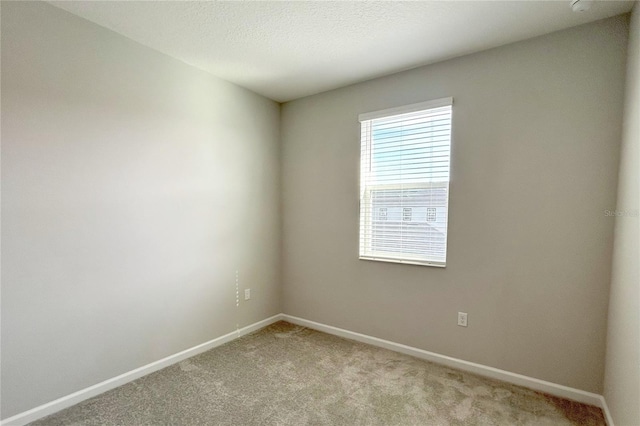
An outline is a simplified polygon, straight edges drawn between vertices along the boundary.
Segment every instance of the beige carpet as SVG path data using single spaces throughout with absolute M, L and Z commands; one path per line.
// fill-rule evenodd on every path
M 38 421 L 33 425 L 380 425 L 605 425 L 602 413 L 598 408 L 563 400 L 522 388 L 444 367 L 418 359 L 279 321 L 266 328 L 147 376 Z

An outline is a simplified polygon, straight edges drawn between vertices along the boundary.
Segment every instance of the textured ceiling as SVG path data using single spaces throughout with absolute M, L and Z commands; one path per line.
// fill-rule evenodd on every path
M 49 3 L 124 35 L 138 42 L 275 100 L 286 101 L 414 67 L 478 51 L 627 12 L 632 8 L 633 1 L 597 1 L 588 12 L 572 13 L 568 1 L 425 1 L 421 2 L 323 1 L 206 2 L 192 1 L 157 2 L 153 1 L 53 1 Z

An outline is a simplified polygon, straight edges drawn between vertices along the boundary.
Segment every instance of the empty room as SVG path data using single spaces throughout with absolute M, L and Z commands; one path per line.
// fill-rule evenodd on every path
M 636 1 L 1 1 L 1 150 L 0 425 L 56 425 L 527 425 L 640 426 L 640 209 L 640 4 Z

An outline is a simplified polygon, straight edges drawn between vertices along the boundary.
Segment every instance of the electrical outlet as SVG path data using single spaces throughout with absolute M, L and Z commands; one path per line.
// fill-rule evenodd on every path
M 457 324 L 458 326 L 467 327 L 467 313 L 462 312 L 458 312 L 458 320 Z
M 249 300 L 251 297 L 251 290 L 249 289 L 245 289 L 244 292 L 244 300 Z

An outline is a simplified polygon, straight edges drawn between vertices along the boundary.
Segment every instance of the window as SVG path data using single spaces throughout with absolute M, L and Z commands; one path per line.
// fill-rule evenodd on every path
M 361 123 L 360 217 L 360 232 L 359 251 L 360 259 L 374 260 L 435 266 L 445 266 L 446 262 L 452 109 L 452 97 L 392 109 L 363 114 L 358 117 Z
M 427 214 L 426 218 L 427 222 L 435 222 L 436 220 L 436 213 L 437 209 L 434 207 L 428 207 L 427 210 Z
M 403 210 L 403 221 L 411 221 L 412 213 L 412 208 L 408 207 L 404 207 Z

